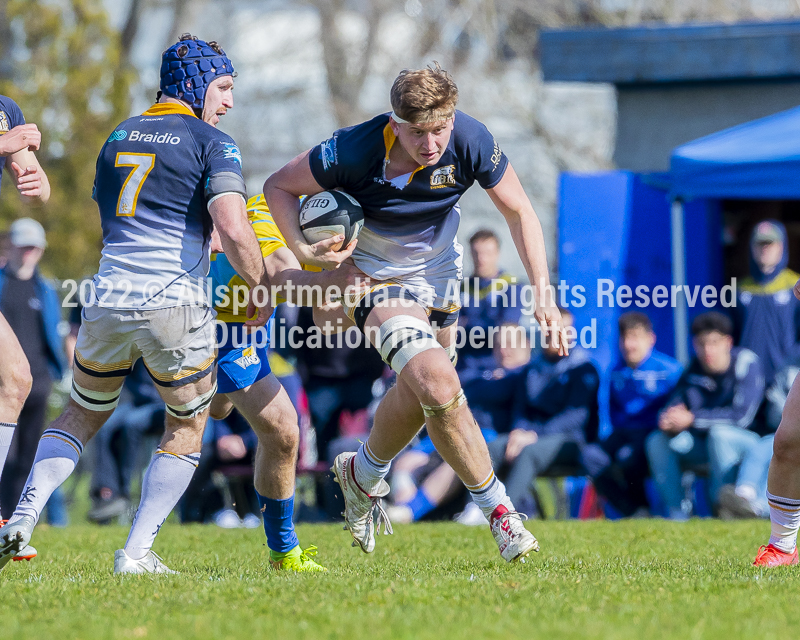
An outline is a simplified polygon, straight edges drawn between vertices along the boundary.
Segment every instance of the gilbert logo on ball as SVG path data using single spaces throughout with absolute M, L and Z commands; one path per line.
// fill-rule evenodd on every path
M 345 239 L 340 248 L 345 247 L 357 237 L 364 223 L 364 213 L 358 202 L 349 195 L 340 191 L 325 191 L 305 199 L 301 207 L 299 215 L 299 224 L 307 241 L 312 244 L 337 235 L 343 235 Z

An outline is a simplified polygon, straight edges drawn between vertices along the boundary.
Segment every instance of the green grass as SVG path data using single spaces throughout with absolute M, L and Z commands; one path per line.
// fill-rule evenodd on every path
M 791 568 L 763 571 L 750 566 L 757 547 L 769 533 L 765 522 L 726 523 L 697 520 L 686 524 L 642 520 L 626 522 L 535 522 L 531 524 L 543 548 L 525 565 L 508 565 L 501 560 L 488 530 L 447 523 L 397 526 L 393 537 L 379 537 L 375 553 L 369 556 L 349 547 L 349 535 L 336 525 L 299 526 L 301 542 L 320 546 L 319 560 L 331 570 L 326 575 L 285 575 L 269 570 L 262 532 L 166 524 L 155 547 L 180 576 L 112 576 L 113 551 L 125 541 L 125 528 L 77 525 L 64 530 L 38 528 L 33 541 L 41 556 L 30 563 L 10 563 L 0 577 L 4 595 L 0 609 L 4 636 L 19 638 L 218 638 L 364 638 L 465 639 L 500 638 L 683 638 L 784 638 L 800 629 L 800 609 L 797 605 L 800 571 Z

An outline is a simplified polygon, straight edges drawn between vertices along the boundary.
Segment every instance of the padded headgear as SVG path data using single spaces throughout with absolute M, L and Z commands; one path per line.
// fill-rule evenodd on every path
M 235 75 L 233 64 L 216 42 L 206 42 L 198 39 L 190 34 L 186 33 L 181 36 L 180 41 L 163 52 L 160 74 L 160 89 L 164 95 L 184 101 L 197 111 L 202 111 L 208 86 L 218 77 L 226 75 Z

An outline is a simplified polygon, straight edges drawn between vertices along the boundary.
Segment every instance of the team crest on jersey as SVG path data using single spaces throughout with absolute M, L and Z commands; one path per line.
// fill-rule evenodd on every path
M 7 116 L 5 112 L 0 110 L 0 135 L 9 131 L 10 130 L 9 121 Z
M 255 365 L 260 363 L 260 360 L 253 346 L 249 346 L 242 351 L 242 357 L 235 360 L 235 363 L 244 369 L 250 366 Z
M 448 166 L 441 167 L 435 170 L 432 174 L 430 180 L 430 185 L 432 189 L 456 186 L 455 175 L 454 177 L 455 169 L 455 165 L 446 165 Z
M 241 167 L 242 163 L 242 158 L 240 150 L 236 144 L 228 143 L 222 143 L 225 148 L 224 157 L 226 159 L 231 159 L 238 163 Z
M 338 163 L 337 148 L 337 141 L 335 136 L 325 141 L 320 144 L 321 151 L 320 153 L 323 170 L 327 170 Z

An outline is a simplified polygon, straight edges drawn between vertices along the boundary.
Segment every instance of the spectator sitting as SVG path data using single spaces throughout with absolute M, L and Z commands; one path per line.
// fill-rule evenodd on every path
M 493 342 L 495 366 L 492 370 L 465 369 L 459 376 L 471 410 L 487 443 L 495 439 L 499 433 L 505 433 L 509 430 L 514 391 L 517 387 L 517 380 L 531 356 L 531 347 L 526 330 L 516 324 L 508 324 L 501 327 Z M 389 509 L 390 520 L 402 523 L 416 521 L 462 493 L 463 485 L 451 467 L 443 461 L 436 451 L 429 437 L 425 437 L 414 447 L 399 456 L 395 463 L 392 483 L 396 505 Z M 425 475 L 424 480 L 420 484 L 418 478 Z
M 765 428 L 761 438 L 748 450 L 744 452 L 734 484 L 724 484 L 720 491 L 720 516 L 734 518 L 769 518 L 769 508 L 766 496 L 768 473 L 773 450 L 774 434 L 779 425 L 789 392 L 794 381 L 800 370 L 800 356 L 794 356 L 774 377 L 773 382 L 766 391 Z
M 39 272 L 38 267 L 46 246 L 45 230 L 38 222 L 30 218 L 15 220 L 10 229 L 10 246 L 7 265 L 0 271 L 0 310 L 16 335 L 30 365 L 32 387 L 18 419 L 18 426 L 14 433 L 0 488 L 0 503 L 7 509 L 13 508 L 20 496 L 33 463 L 40 435 L 44 431 L 49 398 L 54 380 L 60 380 L 66 370 L 60 326 L 61 320 L 61 302 L 54 288 Z M 48 523 L 65 526 L 67 517 L 60 492 L 52 497 L 48 511 Z
M 794 351 L 800 337 L 800 301 L 793 295 L 792 290 L 800 275 L 787 268 L 789 257 L 786 229 L 779 221 L 767 220 L 759 223 L 753 230 L 750 245 L 750 276 L 742 282 L 738 294 L 735 319 L 738 326 L 738 346 L 752 350 L 758 357 L 768 386 L 772 384 L 775 375 L 784 365 Z
M 488 446 L 496 468 L 505 476 L 506 489 L 510 499 L 522 511 L 532 513 L 530 489 L 532 483 L 538 475 L 544 474 L 556 466 L 567 466 L 583 470 L 585 462 L 586 445 L 597 441 L 598 421 L 598 397 L 599 375 L 584 349 L 576 346 L 571 348 L 568 356 L 559 355 L 557 347 L 545 345 L 541 354 L 530 362 L 521 373 L 515 393 L 510 433 L 496 437 Z M 565 328 L 573 326 L 573 315 L 565 308 L 561 312 Z M 507 475 L 501 472 L 508 468 Z
M 646 438 L 658 425 L 658 415 L 675 388 L 683 369 L 678 361 L 655 350 L 656 338 L 650 319 L 641 312 L 630 312 L 621 315 L 618 321 L 620 360 L 613 368 L 610 374 L 609 407 L 612 432 L 599 446 L 609 456 L 608 465 L 595 474 L 593 481 L 599 492 L 625 517 L 631 516 L 639 510 L 648 507 L 643 482 L 650 474 L 644 445 Z
M 516 278 L 499 269 L 500 243 L 495 233 L 487 229 L 480 229 L 471 236 L 469 242 L 473 265 L 473 275 L 462 282 L 462 306 L 459 316 L 459 325 L 466 333 L 467 339 L 459 352 L 457 367 L 459 373 L 466 369 L 493 369 L 495 365 L 492 349 L 487 340 L 472 343 L 469 339 L 470 332 L 482 330 L 485 337 L 489 330 L 510 323 L 516 323 L 519 318 L 518 304 L 511 304 L 512 299 L 519 299 L 518 295 L 512 296 L 510 291 Z M 504 294 L 504 289 L 510 292 Z
M 718 312 L 707 312 L 695 318 L 691 327 L 695 357 L 681 378 L 665 409 L 659 415 L 659 430 L 653 432 L 646 441 L 647 454 L 652 474 L 672 519 L 683 520 L 688 519 L 688 513 L 682 509 L 683 498 L 681 465 L 697 466 L 709 464 L 709 494 L 712 504 L 718 503 L 720 486 L 733 480 L 737 467 L 744 455 L 760 438 L 750 429 L 764 394 L 764 379 L 757 356 L 746 348 L 733 348 L 732 323 L 728 317 Z

